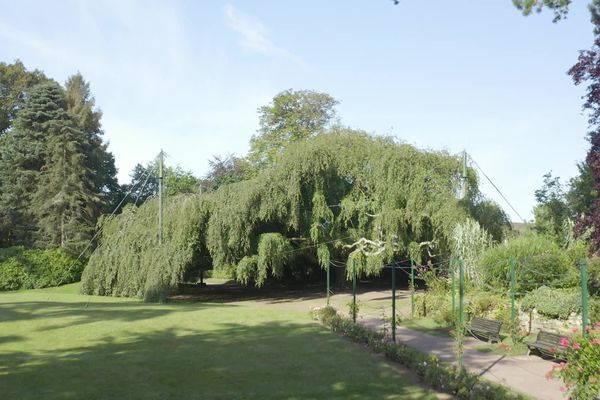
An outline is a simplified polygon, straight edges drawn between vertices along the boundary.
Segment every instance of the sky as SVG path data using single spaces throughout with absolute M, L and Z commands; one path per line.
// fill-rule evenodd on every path
M 258 127 L 258 108 L 269 103 L 276 94 L 287 89 L 324 91 L 340 101 L 337 110 L 341 124 L 379 135 L 390 135 L 423 149 L 442 150 L 457 154 L 465 149 L 517 210 L 513 212 L 482 175 L 481 191 L 504 207 L 513 221 L 530 220 L 535 202 L 534 191 L 541 186 L 544 173 L 550 172 L 566 181 L 577 174 L 576 163 L 585 159 L 587 119 L 581 108 L 585 87 L 575 87 L 566 72 L 576 61 L 579 51 L 590 47 L 594 37 L 585 0 L 575 0 L 567 19 L 553 24 L 550 11 L 525 17 L 507 0 L 484 1 L 402 0 L 395 6 L 392 0 L 215 1 L 153 1 L 149 0 L 89 1 L 0 0 L 0 62 L 22 61 L 28 69 L 39 69 L 61 83 L 78 71 L 89 81 L 98 107 L 102 110 L 104 135 L 116 160 L 120 183 L 126 183 L 135 164 L 149 162 L 163 149 L 168 154 L 167 163 L 204 176 L 211 155 L 245 154 Z

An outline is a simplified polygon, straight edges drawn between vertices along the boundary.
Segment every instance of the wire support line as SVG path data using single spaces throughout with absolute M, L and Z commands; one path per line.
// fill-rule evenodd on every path
M 494 183 L 482 169 L 479 165 L 470 154 L 469 157 L 473 163 L 482 174 L 500 195 L 512 210 L 523 222 L 523 223 L 527 224 L 527 222 L 516 210 L 506 197 L 499 189 Z
M 137 183 L 133 185 L 121 200 L 112 212 L 107 218 L 106 222 L 105 222 L 99 227 L 97 231 L 94 235 L 89 241 L 84 249 L 80 253 L 75 261 L 79 261 L 83 255 L 87 251 L 94 241 L 99 236 L 107 222 L 112 219 L 128 197 L 140 183 L 142 181 L 138 181 Z M 146 173 L 146 180 L 144 186 L 150 175 L 149 169 Z M 139 198 L 139 193 L 136 201 L 136 203 Z

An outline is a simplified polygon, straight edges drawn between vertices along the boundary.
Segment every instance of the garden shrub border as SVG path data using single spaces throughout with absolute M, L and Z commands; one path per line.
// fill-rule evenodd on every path
M 435 355 L 423 353 L 405 345 L 392 342 L 384 333 L 373 331 L 363 326 L 353 323 L 351 319 L 340 316 L 333 307 L 329 306 L 313 310 L 313 316 L 334 332 L 348 338 L 354 342 L 364 345 L 374 352 L 384 354 L 389 359 L 405 366 L 416 373 L 421 381 L 436 390 L 453 395 L 460 399 L 528 399 L 529 397 L 516 392 L 509 388 L 489 381 L 454 365 L 442 362 Z

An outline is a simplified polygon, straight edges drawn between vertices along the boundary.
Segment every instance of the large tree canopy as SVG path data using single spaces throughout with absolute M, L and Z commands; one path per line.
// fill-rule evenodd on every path
M 419 258 L 430 253 L 437 257 L 448 254 L 452 232 L 455 225 L 470 216 L 480 198 L 474 171 L 468 170 L 469 189 L 465 199 L 457 199 L 456 194 L 460 181 L 460 159 L 446 153 L 423 151 L 406 144 L 397 144 L 393 140 L 344 129 L 335 129 L 331 132 L 288 145 L 272 167 L 262 170 L 255 178 L 225 185 L 213 192 L 198 196 L 178 197 L 167 202 L 166 220 L 173 215 L 162 247 L 156 244 L 156 201 L 150 201 L 106 222 L 99 247 L 92 255 L 83 277 L 82 289 L 86 293 L 156 297 L 156 293 L 166 293 L 176 285 L 188 269 L 198 267 L 193 263 L 201 262 L 203 267 L 229 271 L 241 282 L 262 285 L 266 279 L 329 265 L 330 258 L 346 259 L 353 249 L 345 247 L 363 239 L 380 244 L 383 251 L 372 257 L 359 257 L 358 273 L 378 273 L 384 261 L 401 255 Z
M 290 143 L 316 135 L 325 131 L 335 116 L 334 106 L 339 102 L 327 94 L 314 91 L 304 90 L 296 91 L 289 89 L 276 95 L 270 104 L 259 108 L 259 118 L 260 127 L 256 135 L 252 136 L 250 143 L 249 159 L 255 166 L 260 167 L 267 165 L 273 162 L 282 149 Z

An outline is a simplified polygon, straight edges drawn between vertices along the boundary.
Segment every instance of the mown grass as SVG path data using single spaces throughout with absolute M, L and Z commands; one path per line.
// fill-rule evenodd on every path
M 0 379 L 1 397 L 8 399 L 312 399 L 411 399 L 434 398 L 427 390 L 410 382 L 407 376 L 372 355 L 365 349 L 336 336 L 312 320 L 307 312 L 250 302 L 234 303 L 146 304 L 132 299 L 79 296 L 77 284 L 59 288 L 0 293 Z

